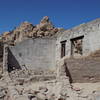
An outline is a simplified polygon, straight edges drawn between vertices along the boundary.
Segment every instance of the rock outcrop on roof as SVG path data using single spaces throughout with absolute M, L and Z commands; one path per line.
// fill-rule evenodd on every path
M 2 38 L 4 43 L 5 42 L 9 44 L 15 45 L 15 44 L 24 40 L 25 39 L 30 38 L 45 37 L 50 37 L 56 34 L 60 29 L 61 28 L 55 28 L 54 26 L 49 19 L 49 18 L 50 17 L 47 16 L 43 17 L 43 18 L 38 25 L 32 25 L 31 23 L 27 22 L 23 22 L 21 25 L 10 32 L 7 32 L 3 33 Z

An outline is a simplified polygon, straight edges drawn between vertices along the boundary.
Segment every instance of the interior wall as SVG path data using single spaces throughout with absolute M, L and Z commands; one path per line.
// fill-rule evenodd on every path
M 15 62 L 17 61 L 21 67 L 22 69 L 22 67 L 26 67 L 28 69 L 55 69 L 55 52 L 56 42 L 55 42 L 56 40 L 55 39 L 47 38 L 38 38 L 34 39 L 29 39 L 22 42 L 13 47 L 9 47 L 9 49 L 13 56 L 16 60 L 13 59 L 13 61 L 11 56 L 11 60 L 9 57 L 8 63 L 11 65 L 9 66 L 13 66 L 13 62 L 15 61 Z

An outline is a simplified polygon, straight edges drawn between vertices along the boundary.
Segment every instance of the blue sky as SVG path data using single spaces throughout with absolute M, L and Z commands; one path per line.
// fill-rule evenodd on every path
M 38 24 L 44 15 L 45 16 L 49 16 L 51 20 L 56 27 L 62 27 L 66 29 L 73 27 L 82 23 L 84 23 L 93 20 L 97 18 L 100 18 L 100 0 L 0 0 L 0 33 L 11 30 L 15 27 L 19 25 L 24 21 L 28 21 L 32 23 L 33 24 Z

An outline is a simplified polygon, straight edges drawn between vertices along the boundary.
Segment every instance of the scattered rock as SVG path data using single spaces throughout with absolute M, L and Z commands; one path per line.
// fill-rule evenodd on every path
M 4 87 L 0 87 L 0 100 L 3 100 L 7 93 L 7 91 Z
M 45 87 L 39 87 L 39 90 L 42 92 L 47 92 L 49 90 Z
M 45 95 L 42 93 L 38 93 L 37 96 L 37 98 L 44 100 L 46 100 L 46 95 Z

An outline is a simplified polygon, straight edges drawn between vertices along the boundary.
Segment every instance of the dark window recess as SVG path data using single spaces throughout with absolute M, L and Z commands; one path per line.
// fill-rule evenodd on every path
M 83 54 L 83 40 L 84 36 L 82 36 L 75 38 L 71 39 L 71 56 L 78 56 Z
M 66 54 L 66 41 L 62 41 L 61 44 L 61 58 L 63 58 Z
M 22 53 L 19 53 L 19 57 L 22 57 Z
M 14 40 L 16 40 L 16 35 L 15 33 Z

